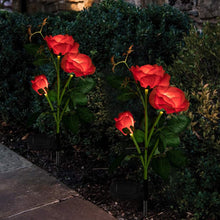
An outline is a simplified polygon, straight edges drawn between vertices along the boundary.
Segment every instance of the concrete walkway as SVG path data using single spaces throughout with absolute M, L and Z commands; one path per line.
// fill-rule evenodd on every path
M 91 203 L 80 198 L 80 197 L 77 193 L 60 182 L 46 172 L 15 153 L 6 147 L 0 144 L 0 219 L 21 220 L 114 220 L 116 219 L 103 210 Z

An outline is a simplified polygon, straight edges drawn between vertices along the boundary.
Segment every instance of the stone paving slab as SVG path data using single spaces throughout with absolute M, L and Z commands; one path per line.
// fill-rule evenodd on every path
M 18 170 L 22 168 L 24 168 L 31 167 L 33 164 L 22 157 L 18 155 L 6 147 L 4 145 L 0 144 L 0 174 L 2 173 L 6 173 L 12 171 Z
M 44 171 L 34 166 L 31 168 L 26 168 L 1 174 L 0 175 L 0 217 L 4 217 L 12 215 L 35 207 L 39 207 L 46 204 L 53 203 L 54 201 L 61 200 L 74 195 L 76 192 L 68 188 L 64 185 L 57 181 L 54 177 L 50 176 Z
M 0 144 L 0 215 L 0 219 L 27 220 L 48 220 L 52 219 L 78 220 L 113 220 L 116 219 L 103 210 L 91 203 L 80 198 L 77 192 L 69 188 L 50 175 L 45 171 L 39 168 L 6 147 Z

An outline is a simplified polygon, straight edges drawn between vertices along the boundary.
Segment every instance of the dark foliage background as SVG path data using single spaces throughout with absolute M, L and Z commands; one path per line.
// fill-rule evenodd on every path
M 220 173 L 219 160 L 219 113 L 215 115 L 215 120 L 210 120 L 219 109 L 219 60 L 220 34 L 219 25 L 214 27 L 209 25 L 205 26 L 203 33 L 199 33 L 192 26 L 190 30 L 190 20 L 186 15 L 169 6 L 158 6 L 152 5 L 144 9 L 138 8 L 123 1 L 105 0 L 84 11 L 78 12 L 63 12 L 56 15 L 40 13 L 29 17 L 18 13 L 0 12 L 0 71 L 1 75 L 0 82 L 0 116 L 1 120 L 27 127 L 43 133 L 52 134 L 54 125 L 49 115 L 44 115 L 36 120 L 35 113 L 48 110 L 46 101 L 32 90 L 30 81 L 35 75 L 48 74 L 48 78 L 52 81 L 54 77 L 51 64 L 39 65 L 33 62 L 38 58 L 35 53 L 30 55 L 27 29 L 28 25 L 32 25 L 32 32 L 37 31 L 44 18 L 48 16 L 48 22 L 43 31 L 43 35 L 70 34 L 80 45 L 80 52 L 89 55 L 97 68 L 97 72 L 92 76 L 97 84 L 88 95 L 88 107 L 95 117 L 90 123 L 82 124 L 77 135 L 73 135 L 70 131 L 62 130 L 64 138 L 74 144 L 79 144 L 84 146 L 88 154 L 99 160 L 107 161 L 110 167 L 114 167 L 113 161 L 132 144 L 116 131 L 114 124 L 114 118 L 118 113 L 129 109 L 138 119 L 141 106 L 135 101 L 129 100 L 125 97 L 117 97 L 123 92 L 118 79 L 130 75 L 124 67 L 117 68 L 116 72 L 112 74 L 110 59 L 114 54 L 116 60 L 124 59 L 123 54 L 132 44 L 134 51 L 128 58 L 129 65 L 162 64 L 167 71 L 171 75 L 172 83 L 187 93 L 191 103 L 189 114 L 192 120 L 192 129 L 182 136 L 181 143 L 181 149 L 186 155 L 188 163 L 181 171 L 172 170 L 172 174 L 168 181 L 162 180 L 156 175 L 150 173 L 150 180 L 155 189 L 152 194 L 153 199 L 159 190 L 177 212 L 183 213 L 190 211 L 194 213 L 195 219 L 204 218 L 216 219 L 220 216 L 218 208 L 220 202 L 218 181 Z M 34 36 L 31 42 L 38 45 L 43 45 L 44 41 L 40 37 Z M 114 177 L 129 177 L 116 169 L 110 174 Z M 128 176 L 132 179 L 140 179 L 140 172 L 136 171 Z M 124 161 L 121 167 L 130 167 L 130 162 Z M 137 165 L 133 163 L 135 170 Z

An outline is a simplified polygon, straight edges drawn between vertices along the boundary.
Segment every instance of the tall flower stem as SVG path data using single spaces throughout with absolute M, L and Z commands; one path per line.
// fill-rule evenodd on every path
M 73 76 L 73 74 L 71 74 L 68 79 L 64 87 L 60 96 L 60 104 L 61 104 L 63 96 L 65 93 L 66 89 L 68 86 Z
M 60 100 L 60 66 L 59 68 L 60 60 L 60 56 L 57 56 L 57 63 L 56 67 L 57 77 L 57 112 L 56 131 L 57 134 L 60 133 L 60 103 L 61 105 Z
M 60 109 L 61 105 L 60 98 L 60 57 L 58 54 L 57 58 L 57 62 L 53 59 L 53 55 L 51 55 L 53 62 L 54 63 L 57 75 L 57 112 L 56 129 L 56 165 L 59 165 L 60 161 L 60 152 L 61 148 L 60 141 Z
M 150 131 L 147 142 L 147 146 L 149 146 L 150 141 L 155 129 L 155 128 L 157 125 L 163 113 L 164 112 L 160 111 L 159 114 L 156 119 Z
M 148 112 L 147 107 L 148 109 L 147 103 L 148 93 L 148 89 L 145 89 L 145 96 L 144 103 L 145 119 L 145 140 L 144 155 L 144 163 L 145 161 L 144 168 L 144 180 L 147 180 L 147 169 L 146 165 L 147 163 L 148 147 Z
M 55 113 L 54 108 L 47 93 L 44 94 L 46 98 L 53 113 L 54 118 L 57 123 L 57 118 Z
M 144 154 L 144 177 L 143 188 L 144 192 L 143 205 L 143 216 L 146 217 L 147 217 L 148 205 L 148 179 L 147 181 L 148 169 L 147 164 L 148 160 L 147 155 L 148 157 L 148 108 L 147 102 L 148 96 L 148 89 L 145 89 L 144 105 L 144 109 L 145 125 L 145 137 Z
M 134 143 L 140 158 L 141 162 L 144 168 L 144 163 L 145 165 L 144 161 L 140 148 L 132 132 L 130 135 L 130 136 Z
M 157 140 L 154 147 L 151 152 L 148 159 L 146 166 L 147 170 L 149 166 L 149 165 L 153 155 L 154 155 L 154 153 L 157 148 L 159 143 L 159 139 L 157 139 Z

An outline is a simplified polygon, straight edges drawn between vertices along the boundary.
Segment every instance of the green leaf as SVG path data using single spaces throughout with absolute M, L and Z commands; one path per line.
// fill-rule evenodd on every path
M 24 47 L 27 52 L 31 55 L 32 55 L 36 56 L 38 53 L 38 51 L 40 47 L 38 44 L 29 43 L 31 44 L 25 44 Z
M 33 125 L 41 114 L 41 112 L 37 112 L 30 114 L 30 115 L 27 120 L 27 126 L 29 127 Z
M 75 89 L 77 91 L 80 93 L 86 94 L 87 93 L 92 90 L 95 86 L 95 82 L 93 78 L 87 78 L 89 77 L 85 78 L 80 79 L 80 80 L 77 85 Z
M 168 158 L 154 158 L 152 161 L 152 167 L 155 172 L 164 179 L 167 180 L 170 174 L 171 168 Z
M 153 155 L 157 155 L 161 153 L 160 152 L 158 149 L 158 147 L 157 147 Z
M 41 57 L 39 58 L 32 63 L 36 66 L 40 66 L 48 63 L 49 62 L 48 59 L 45 58 L 45 57 Z
M 126 155 L 123 160 L 126 161 L 128 161 L 134 158 L 138 158 L 140 157 L 136 154 L 132 154 L 130 155 Z
M 68 114 L 70 115 L 64 115 L 62 119 L 63 124 L 66 129 L 71 131 L 73 134 L 77 134 L 79 131 L 80 124 L 79 117 L 75 114 L 70 114 L 72 115 Z
M 92 123 L 94 121 L 94 117 L 93 113 L 92 113 L 87 109 L 89 108 L 83 107 L 79 107 L 81 108 L 77 108 L 77 112 L 79 116 L 79 118 L 83 121 L 87 123 Z
M 40 50 L 41 45 L 35 44 L 31 44 L 33 43 L 24 45 L 25 50 L 31 55 L 35 56 L 36 60 L 32 63 L 36 66 L 44 65 L 45 64 L 49 63 L 49 59 L 43 54 L 40 52 L 41 48 Z
M 166 147 L 162 141 L 161 138 L 159 141 L 158 148 L 157 148 L 160 153 L 164 153 Z
M 168 147 L 175 147 L 179 146 L 180 142 L 180 139 L 178 135 L 177 134 L 165 129 L 161 131 L 160 136 L 160 140 L 163 144 L 165 149 L 168 145 Z
M 115 75 L 111 75 L 107 77 L 107 81 L 113 88 L 120 89 L 122 82 L 123 84 L 124 78 L 124 77 L 119 76 Z
M 109 170 L 110 173 L 114 172 L 121 164 L 125 157 L 125 155 L 123 154 L 121 155 L 120 155 L 115 159 L 113 161 L 110 165 Z
M 134 98 L 135 96 L 136 95 L 132 92 L 124 92 L 118 96 L 117 95 L 117 99 L 120 101 L 123 101 L 124 102 Z
M 166 127 L 171 131 L 177 134 L 179 134 L 179 133 L 184 131 L 188 126 L 190 124 L 190 120 L 187 116 L 183 115 L 178 115 L 172 118 L 167 122 L 167 126 Z
M 143 131 L 139 129 L 135 129 L 134 132 L 134 136 L 137 142 L 139 143 L 143 143 L 145 139 L 145 135 Z
M 57 99 L 57 94 L 55 90 L 49 90 L 48 93 L 49 99 L 53 102 L 55 102 Z
M 71 95 L 71 99 L 74 107 L 76 107 L 78 105 L 86 105 L 88 101 L 87 96 L 86 94 L 80 93 L 72 93 Z
M 173 149 L 175 150 L 171 150 L 167 152 L 167 154 L 168 158 L 172 165 L 174 165 L 174 166 L 179 168 L 185 165 L 186 163 L 186 158 L 181 150 Z

